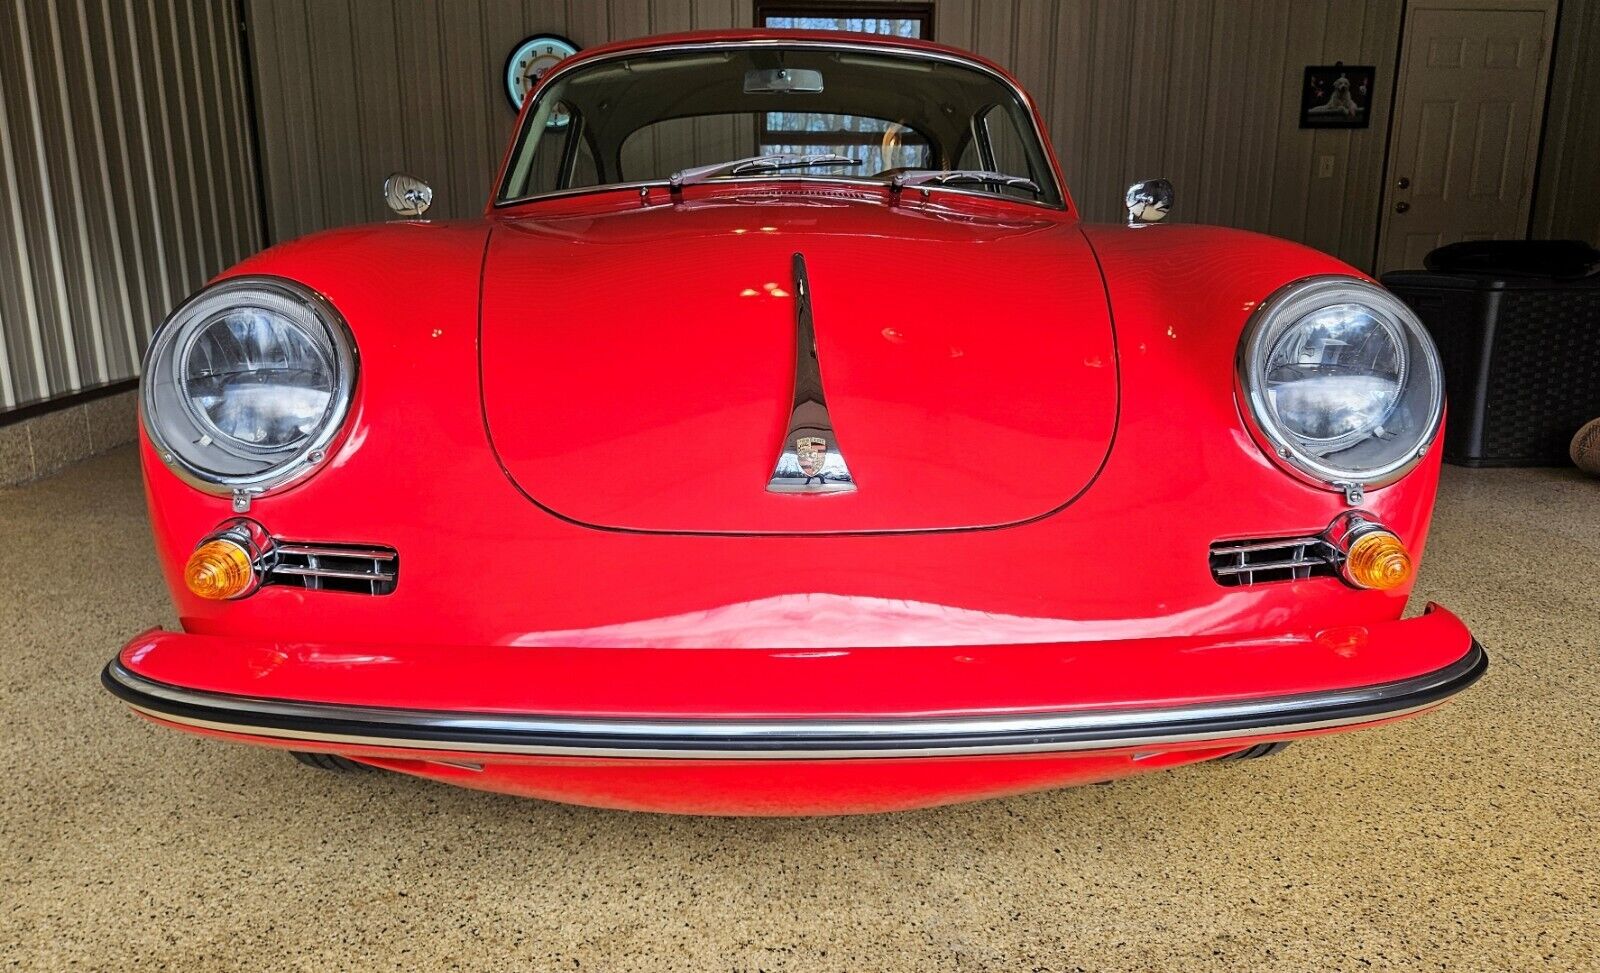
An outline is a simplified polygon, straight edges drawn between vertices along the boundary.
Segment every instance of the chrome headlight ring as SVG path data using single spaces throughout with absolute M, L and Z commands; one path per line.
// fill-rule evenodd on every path
M 1255 309 L 1245 327 L 1236 358 L 1238 390 L 1249 432 L 1279 465 L 1306 482 L 1356 498 L 1367 488 L 1394 483 L 1418 464 L 1439 433 L 1444 407 L 1443 377 L 1437 350 L 1415 314 L 1387 290 L 1356 277 L 1325 275 L 1300 279 L 1281 287 Z
M 358 355 L 348 324 L 328 300 L 308 287 L 282 277 L 242 276 L 226 279 L 195 294 L 174 311 L 157 332 L 146 352 L 140 393 L 141 419 L 146 433 L 169 470 L 196 489 L 241 500 L 278 490 L 301 478 L 325 460 L 335 439 L 344 431 L 357 379 Z

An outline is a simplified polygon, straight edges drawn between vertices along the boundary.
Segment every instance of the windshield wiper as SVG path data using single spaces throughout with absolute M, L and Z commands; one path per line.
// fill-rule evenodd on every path
M 670 192 L 679 193 L 685 185 L 693 185 L 722 175 L 738 175 L 755 172 L 763 173 L 830 165 L 860 165 L 863 161 L 831 153 L 802 155 L 798 154 L 768 154 L 680 170 L 671 174 L 668 181 Z
M 1041 193 L 1040 185 L 1028 178 L 989 170 L 917 170 L 898 174 L 891 180 L 891 189 L 898 195 L 899 191 L 907 187 L 925 186 L 930 184 L 942 186 L 957 183 L 976 183 L 1025 190 L 1037 196 Z

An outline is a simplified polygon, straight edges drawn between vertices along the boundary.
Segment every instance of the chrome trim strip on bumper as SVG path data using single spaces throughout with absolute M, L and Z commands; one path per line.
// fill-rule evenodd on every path
M 1453 664 L 1419 676 L 1374 686 L 1249 700 L 1147 709 L 1108 709 L 970 717 L 800 720 L 615 719 L 397 709 L 261 698 L 187 689 L 143 678 L 113 659 L 101 676 L 106 688 L 145 715 L 186 726 L 279 739 L 350 745 L 508 754 L 717 759 L 808 759 L 1064 752 L 1195 742 L 1331 728 L 1403 716 L 1435 705 L 1474 683 L 1487 669 L 1487 658 L 1477 641 Z

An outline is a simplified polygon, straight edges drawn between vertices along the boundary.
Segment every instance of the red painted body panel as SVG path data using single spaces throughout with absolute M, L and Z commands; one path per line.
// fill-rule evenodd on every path
M 1051 210 L 964 211 L 912 201 L 890 207 L 881 192 L 819 194 L 794 188 L 761 193 L 696 190 L 681 204 L 660 193 L 653 203 L 599 214 L 528 216 L 497 228 L 490 246 L 483 297 L 483 391 L 490 434 L 502 461 L 529 496 L 567 517 L 590 524 L 666 531 L 802 533 L 988 526 L 1027 520 L 1060 507 L 1089 484 L 1108 452 L 1117 418 L 1116 356 L 1099 270 L 1076 223 Z M 828 405 L 858 492 L 801 498 L 764 491 L 787 430 L 794 370 L 796 301 L 790 267 L 793 253 L 804 253 Z M 529 379 L 549 372 L 571 375 L 573 383 Z
M 395 224 L 341 231 L 266 251 L 235 271 L 292 275 L 326 294 L 357 329 L 362 370 L 347 437 L 323 470 L 290 489 L 255 501 L 251 514 L 279 537 L 385 543 L 403 552 L 403 580 L 394 594 L 377 599 L 270 587 L 239 602 L 203 602 L 184 591 L 178 572 L 197 541 L 231 515 L 227 499 L 198 493 L 171 475 L 145 445 L 146 480 L 157 543 L 186 630 L 251 638 L 435 644 L 498 644 L 580 639 L 586 644 L 643 644 L 654 638 L 733 646 L 916 644 L 939 638 L 951 609 L 997 616 L 987 632 L 962 633 L 952 641 L 1005 643 L 1248 633 L 1380 621 L 1398 617 L 1407 591 L 1354 591 L 1331 579 L 1223 589 L 1210 576 L 1205 551 L 1216 539 L 1315 533 L 1346 509 L 1342 497 L 1288 477 L 1249 439 L 1232 390 L 1233 354 L 1251 304 L 1288 279 L 1341 267 L 1329 257 L 1266 238 L 1200 227 L 1089 230 L 1111 285 L 1123 389 L 1119 429 L 1101 475 L 1084 495 L 1061 512 L 1024 525 L 995 530 L 890 535 L 740 538 L 601 531 L 568 522 L 529 503 L 494 460 L 477 391 L 476 272 L 490 227 L 480 224 Z M 1418 551 L 1425 538 L 1439 463 L 1438 448 L 1402 482 L 1370 492 L 1364 507 Z M 798 629 L 773 610 L 774 600 L 815 594 L 853 599 L 852 610 Z M 587 395 L 589 376 L 554 371 L 538 377 L 574 397 Z M 1175 273 L 1207 281 L 1205 302 L 1163 283 Z M 407 286 L 412 267 L 431 268 L 430 287 Z
M 1233 388 L 1240 329 L 1258 301 L 1291 279 L 1353 270 L 1319 252 L 1252 234 L 1196 226 L 1096 227 L 1027 204 L 938 194 L 893 213 L 887 192 L 852 191 L 848 203 L 777 183 L 759 194 L 696 186 L 682 207 L 615 192 L 521 204 L 477 221 L 396 223 L 334 231 L 267 250 L 227 273 L 289 276 L 323 293 L 357 335 L 361 369 L 346 434 L 318 473 L 254 503 L 249 515 L 280 538 L 389 544 L 402 556 L 398 589 L 383 597 L 269 587 L 237 602 L 204 602 L 185 591 L 180 569 L 198 541 L 232 515 L 227 499 L 199 493 L 171 475 L 145 439 L 141 448 L 157 550 L 185 631 L 205 639 L 136 638 L 122 657 L 131 668 L 176 685 L 353 704 L 522 709 L 583 715 L 973 712 L 1237 697 L 1359 684 L 1427 672 L 1471 640 L 1447 612 L 1403 623 L 1407 637 L 1361 642 L 1399 619 L 1409 589 L 1359 592 L 1328 578 L 1224 589 L 1211 578 L 1206 551 L 1215 540 L 1317 533 L 1347 509 L 1342 496 L 1288 476 L 1249 436 Z M 608 806 L 753 812 L 890 809 L 1080 782 L 1239 749 L 1238 740 L 1141 762 L 1124 753 L 857 761 L 622 761 L 518 758 L 472 773 L 390 752 L 388 766 L 456 783 Z M 773 497 L 762 490 L 781 436 L 792 366 L 792 309 L 782 297 L 739 298 L 744 287 L 784 281 L 792 247 L 812 261 L 823 368 L 842 446 L 860 474 L 860 492 L 848 497 Z M 1422 553 L 1441 460 L 1439 442 L 1409 476 L 1368 494 L 1362 508 Z M 663 440 L 649 491 L 609 482 Z M 886 301 L 923 312 L 902 346 L 884 336 Z M 765 242 L 725 246 L 737 212 L 779 229 Z M 891 258 L 867 267 L 884 226 L 903 235 L 885 248 L 938 265 L 933 275 Z M 716 464 L 704 487 L 673 455 L 704 448 Z M 837 532 L 992 526 L 904 533 Z M 1013 394 L 1030 407 L 1007 421 Z

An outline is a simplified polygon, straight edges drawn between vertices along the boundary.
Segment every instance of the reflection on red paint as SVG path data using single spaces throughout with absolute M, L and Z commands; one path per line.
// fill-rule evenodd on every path
M 1369 630 L 1364 626 L 1344 626 L 1323 631 L 1316 636 L 1316 644 L 1334 652 L 1342 657 L 1351 658 L 1367 646 L 1370 636 Z

